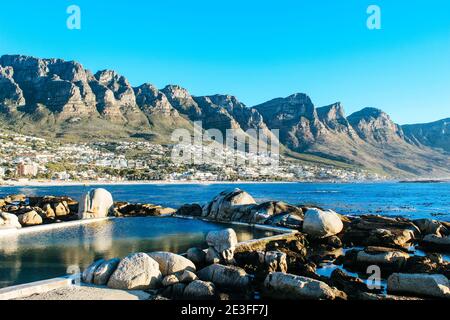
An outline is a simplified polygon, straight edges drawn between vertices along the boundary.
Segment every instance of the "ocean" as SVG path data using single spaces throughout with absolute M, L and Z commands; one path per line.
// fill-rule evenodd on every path
M 236 188 L 240 188 L 251 194 L 257 202 L 272 200 L 281 200 L 295 205 L 302 204 L 310 204 L 333 210 L 339 213 L 348 215 L 371 214 L 376 214 L 388 216 L 401 216 L 412 219 L 423 218 L 429 218 L 446 221 L 450 221 L 450 183 L 410 183 L 385 182 L 381 183 L 263 183 L 209 184 L 153 184 L 131 185 L 75 186 L 15 187 L 0 187 L 0 198 L 9 194 L 22 193 L 29 195 L 66 195 L 79 200 L 82 194 L 95 187 L 103 187 L 112 193 L 115 201 L 123 201 L 156 204 L 176 208 L 186 203 L 194 203 L 205 204 L 222 191 Z

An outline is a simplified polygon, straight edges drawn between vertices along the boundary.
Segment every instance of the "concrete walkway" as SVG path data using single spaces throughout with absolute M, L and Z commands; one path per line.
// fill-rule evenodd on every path
M 104 287 L 86 286 L 88 285 L 77 286 L 73 285 L 66 287 L 57 289 L 43 293 L 36 294 L 31 296 L 18 299 L 16 300 L 147 300 L 152 296 L 144 291 L 126 291 L 111 289 Z

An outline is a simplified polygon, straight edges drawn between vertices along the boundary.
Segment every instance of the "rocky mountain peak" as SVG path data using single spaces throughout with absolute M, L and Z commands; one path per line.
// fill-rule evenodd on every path
M 172 106 L 176 109 L 182 114 L 186 115 L 193 120 L 199 120 L 202 114 L 202 110 L 199 107 L 197 103 L 191 95 L 187 90 L 177 85 L 169 85 L 161 90 L 165 95 L 169 101 Z
M 158 90 L 155 86 L 151 84 L 146 83 L 134 89 L 135 94 L 136 98 L 136 102 L 140 108 L 144 111 L 145 114 L 153 114 L 158 113 L 164 115 L 169 115 L 178 116 L 178 112 L 174 109 L 168 100 L 165 94 Z
M 373 108 L 365 108 L 350 115 L 347 119 L 360 137 L 362 139 L 370 142 L 385 143 L 405 138 L 403 132 L 400 126 L 396 125 L 386 113 L 379 109 Z

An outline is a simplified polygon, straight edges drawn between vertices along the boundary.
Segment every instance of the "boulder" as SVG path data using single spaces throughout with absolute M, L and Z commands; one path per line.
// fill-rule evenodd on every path
M 213 247 L 209 247 L 206 252 L 205 260 L 206 264 L 217 264 L 221 262 L 222 261 L 221 256 Z
M 256 204 L 255 200 L 246 192 L 237 188 L 231 191 L 225 191 L 221 193 L 217 196 L 208 204 L 203 208 L 202 216 L 211 219 L 221 221 L 231 221 L 231 219 L 236 210 L 238 210 L 243 206 L 253 205 Z
M 338 214 L 333 211 L 325 211 L 315 208 L 310 208 L 305 212 L 305 217 L 303 223 L 303 232 L 315 238 L 324 238 L 329 237 L 335 235 L 339 233 L 343 230 L 343 224 Z
M 42 218 L 37 212 L 33 210 L 23 214 L 19 215 L 18 219 L 19 219 L 20 224 L 23 226 L 31 226 L 40 225 L 43 223 L 43 219 Z
M 176 283 L 176 284 L 166 287 L 162 293 L 162 296 L 166 298 L 173 299 L 183 299 L 184 292 L 186 287 L 186 284 L 180 283 Z
M 19 229 L 22 228 L 22 225 L 21 225 L 17 216 L 13 214 L 0 211 L 0 221 L 2 221 L 2 226 L 6 228 L 15 228 Z
M 348 250 L 342 259 L 343 265 L 347 270 L 366 272 L 367 268 L 372 265 L 376 265 L 380 267 L 383 275 L 389 275 L 394 272 L 398 272 L 402 270 L 410 257 L 408 253 L 391 248 L 377 247 L 368 247 L 364 249 L 356 249 Z
M 89 284 L 93 283 L 95 274 L 95 272 L 99 266 L 103 264 L 106 261 L 102 259 L 94 262 L 86 268 L 82 274 L 82 281 L 85 283 Z
M 102 285 L 102 286 L 107 284 L 111 276 L 117 268 L 120 262 L 120 258 L 116 258 L 105 261 L 98 266 L 94 273 L 94 276 L 93 283 L 97 285 Z
M 406 253 L 401 251 L 389 250 L 390 251 L 378 249 L 375 248 L 371 250 L 369 248 L 365 250 L 358 252 L 356 261 L 359 263 L 369 265 L 384 265 L 388 264 L 400 268 L 403 266 L 410 257 L 410 255 Z
M 278 214 L 280 215 L 273 216 L 264 222 L 266 224 L 274 226 L 300 230 L 302 228 L 304 219 L 298 215 L 290 214 Z
M 148 254 L 151 258 L 158 262 L 161 273 L 165 276 L 173 274 L 177 272 L 187 270 L 192 271 L 196 271 L 196 268 L 192 261 L 189 260 L 180 255 L 168 252 L 153 252 Z
M 250 283 L 250 279 L 246 272 L 242 269 L 238 267 L 232 266 L 226 266 L 218 264 L 213 264 L 199 271 L 197 274 L 199 278 L 204 281 L 213 282 L 216 286 L 224 288 L 235 289 L 243 290 L 248 287 Z
M 414 295 L 450 299 L 450 287 L 449 280 L 443 275 L 415 274 L 393 273 L 388 279 L 387 288 L 388 292 L 397 293 L 413 294 Z
M 67 216 L 69 213 L 70 215 L 70 210 L 68 206 L 67 202 L 63 201 L 64 202 L 54 203 L 53 205 L 53 209 L 56 217 L 60 217 Z
M 227 262 L 232 260 L 238 242 L 236 233 L 233 229 L 229 228 L 224 230 L 217 231 L 213 231 L 209 232 L 206 238 L 207 243 L 210 247 L 214 248 L 216 252 L 218 252 L 221 258 L 222 259 Z
M 245 222 L 259 224 L 268 224 L 268 220 L 275 219 L 273 220 L 278 220 L 278 225 L 283 226 L 283 223 L 285 223 L 285 227 L 291 223 L 294 225 L 298 225 L 303 219 L 304 215 L 302 209 L 285 203 L 280 201 L 270 201 L 255 205 L 250 207 L 248 217 L 239 219 Z M 283 218 L 275 218 L 281 216 Z M 237 220 L 234 217 L 233 220 Z
M 319 299 L 334 300 L 336 297 L 336 293 L 337 289 L 332 288 L 324 282 L 305 277 L 284 273 L 276 272 L 268 275 L 264 282 L 264 294 L 268 297 L 276 299 L 289 299 L 293 300 L 300 299 L 312 299 L 316 300 Z
M 413 220 L 413 222 L 419 229 L 422 235 L 426 236 L 427 235 L 433 235 L 442 236 L 441 232 L 443 232 L 444 233 L 446 228 L 438 221 L 430 219 L 416 219 L 418 220 Z
M 428 234 L 430 235 L 426 235 L 420 243 L 421 247 L 425 250 L 433 250 L 443 252 L 450 252 L 450 236 L 441 237 L 433 234 Z
M 56 214 L 51 205 L 52 204 L 46 203 L 48 204 L 43 205 L 42 209 L 43 209 L 45 217 L 49 219 L 54 219 L 56 216 Z
M 27 196 L 23 194 L 18 194 L 16 195 L 10 195 L 8 196 L 4 199 L 7 204 L 23 203 L 26 202 Z
M 79 206 L 79 211 L 78 215 L 79 219 L 83 219 L 102 218 L 107 216 L 114 211 L 114 205 L 112 195 L 107 190 L 103 189 L 94 189 L 85 195 Z
M 347 245 L 352 246 L 377 246 L 397 248 L 400 247 L 408 247 L 420 232 L 418 228 L 409 220 L 402 218 L 394 218 L 371 215 L 366 215 L 352 219 L 342 238 L 343 242 Z
M 198 299 L 202 300 L 209 299 L 214 299 L 216 296 L 216 290 L 214 284 L 210 282 L 207 282 L 199 280 L 195 280 L 187 285 L 184 291 L 184 298 L 187 299 Z
M 163 278 L 162 283 L 163 286 L 166 287 L 176 284 L 180 282 L 177 276 L 173 274 L 172 274 Z
M 265 278 L 268 273 L 273 272 L 287 272 L 288 268 L 287 259 L 287 254 L 283 252 L 277 251 L 247 251 L 243 252 L 238 252 L 235 257 L 237 265 L 252 271 L 258 275 L 256 276 Z
M 200 266 L 204 264 L 205 262 L 206 254 L 202 249 L 198 248 L 189 248 L 187 252 L 187 259 L 191 260 L 196 266 Z
M 143 253 L 136 253 L 128 256 L 120 261 L 119 265 L 110 278 L 107 285 L 112 289 L 133 290 L 137 290 L 156 289 L 160 284 L 162 279 L 162 275 L 159 269 L 159 264 L 147 254 Z
M 194 281 L 198 279 L 197 275 L 194 272 L 187 270 L 184 271 L 177 274 L 177 276 L 178 280 L 183 283 L 188 283 Z
M 182 206 L 176 211 L 177 216 L 178 215 L 189 216 L 196 216 L 198 217 L 202 215 L 202 207 L 198 204 L 186 204 Z

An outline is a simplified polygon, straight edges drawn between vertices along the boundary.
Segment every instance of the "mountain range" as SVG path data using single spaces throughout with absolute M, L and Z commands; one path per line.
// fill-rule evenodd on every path
M 279 138 L 286 156 L 303 161 L 329 163 L 363 168 L 397 177 L 450 177 L 450 118 L 427 124 L 396 125 L 385 112 L 374 108 L 365 108 L 346 117 L 342 104 L 337 102 L 327 106 L 317 108 L 307 94 L 297 93 L 285 98 L 277 98 L 249 108 L 232 95 L 193 96 L 185 89 L 177 85 L 169 85 L 160 90 L 148 82 L 134 88 L 125 77 L 112 70 L 104 70 L 92 73 L 77 62 L 58 59 L 43 59 L 20 55 L 5 55 L 0 57 L 0 121 L 4 127 L 21 133 L 68 141 L 82 141 L 124 139 L 145 139 L 160 143 L 169 143 L 170 135 L 175 128 L 185 128 L 193 131 L 193 121 L 202 121 L 204 129 L 216 128 L 222 131 L 231 128 L 239 130 L 260 129 L 268 132 L 272 129 L 280 129 Z

